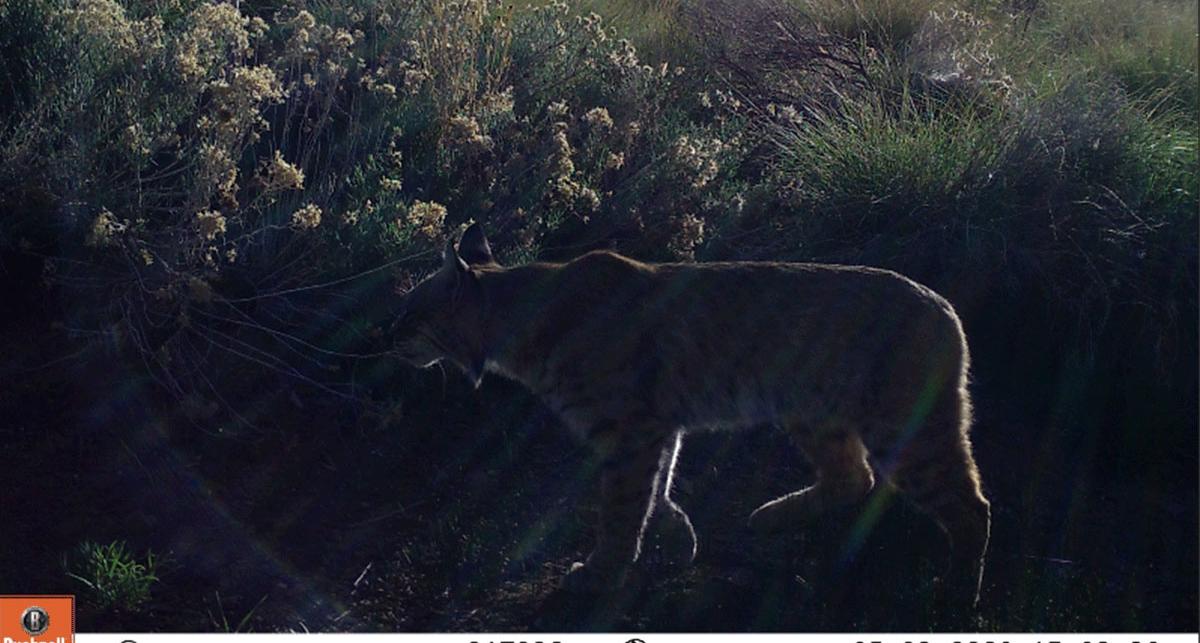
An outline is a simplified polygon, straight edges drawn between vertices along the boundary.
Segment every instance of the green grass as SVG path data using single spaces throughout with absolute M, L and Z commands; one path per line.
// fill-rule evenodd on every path
M 1171 335 L 1180 294 L 1171 289 L 1187 281 L 1188 257 L 1195 257 L 1197 130 L 1194 122 L 1181 112 L 1152 110 L 1148 99 L 1133 99 L 1108 77 L 1082 72 L 1066 76 L 1047 75 L 1041 84 L 1026 91 L 964 103 L 911 92 L 887 99 L 871 95 L 848 99 L 834 112 L 816 114 L 799 122 L 770 125 L 766 132 L 777 149 L 774 179 L 789 199 L 777 222 L 795 245 L 819 256 L 848 257 L 866 251 L 865 260 L 918 270 L 932 260 L 960 271 L 1002 275 L 1021 298 L 1042 298 L 1058 315 L 1083 321 L 1082 340 L 1103 328 L 1113 307 L 1136 305 L 1152 312 L 1143 331 Z M 1182 299 L 1194 306 L 1194 293 Z
M 1155 111 L 1170 109 L 1196 115 L 1198 102 L 1197 83 L 1197 2 L 1193 0 L 1065 0 L 1044 4 L 1027 15 L 1017 17 L 996 43 L 1005 63 L 1015 75 L 1033 80 L 1045 75 L 1060 75 L 1071 71 L 1086 70 L 1112 79 L 1133 97 L 1145 100 L 1148 108 Z
M 606 25 L 616 29 L 618 37 L 627 39 L 636 46 L 642 59 L 653 64 L 667 59 L 686 65 L 686 30 L 680 18 L 682 7 L 681 0 L 578 0 L 573 3 L 583 13 L 594 12 L 603 17 Z
M 1002 152 L 1002 141 L 996 139 L 997 120 L 969 108 L 955 111 L 944 110 L 934 99 L 903 96 L 898 107 L 891 107 L 876 99 L 848 102 L 838 113 L 818 115 L 799 125 L 773 126 L 774 139 L 780 147 L 780 172 L 794 182 L 803 200 L 833 211 L 888 212 L 901 217 L 922 209 L 944 214 L 948 206 L 980 185 Z
M 66 562 L 66 574 L 82 585 L 84 597 L 99 609 L 136 612 L 150 600 L 152 589 L 159 580 L 158 574 L 163 559 L 148 550 L 143 560 L 138 560 L 123 541 L 115 541 L 105 544 L 88 541 L 81 544 Z
M 828 32 L 853 40 L 861 40 L 871 47 L 889 52 L 902 52 L 917 35 L 933 10 L 948 5 L 941 0 L 791 0 L 796 9 L 814 21 Z
M 215 632 L 230 633 L 248 633 L 254 631 L 249 626 L 251 620 L 260 607 L 265 603 L 270 595 L 263 595 L 254 606 L 243 615 L 238 621 L 231 623 L 227 614 L 219 591 L 214 593 L 216 602 L 217 611 L 214 615 L 211 610 L 207 613 Z

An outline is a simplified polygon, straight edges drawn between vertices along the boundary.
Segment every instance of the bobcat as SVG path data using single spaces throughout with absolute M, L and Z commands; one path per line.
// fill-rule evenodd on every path
M 873 489 L 877 472 L 935 519 L 951 541 L 950 572 L 943 586 L 950 599 L 974 606 L 978 598 L 991 517 L 967 436 L 971 411 L 967 389 L 968 354 L 961 323 L 949 303 L 931 290 L 891 271 L 854 266 L 758 262 L 690 264 L 646 264 L 606 251 L 591 252 L 569 262 L 502 267 L 495 260 L 479 224 L 466 229 L 458 248 L 448 244 L 441 269 L 404 296 L 391 331 L 397 356 L 424 368 L 446 360 L 461 367 L 477 385 L 487 371 L 511 378 L 532 390 L 602 459 L 601 508 L 594 550 L 584 563 L 576 563 L 562 582 L 567 590 L 590 591 L 619 587 L 640 553 L 643 530 L 655 510 L 687 531 L 695 554 L 695 534 L 687 515 L 669 496 L 683 431 L 777 423 L 793 434 L 817 472 L 816 484 L 761 505 L 748 519 L 753 531 L 767 532 L 799 526 L 830 508 L 859 502 Z

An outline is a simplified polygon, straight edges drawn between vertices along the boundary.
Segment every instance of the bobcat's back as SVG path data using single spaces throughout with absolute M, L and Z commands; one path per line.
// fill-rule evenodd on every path
M 905 404 L 920 394 L 931 378 L 955 384 L 965 375 L 965 345 L 958 320 L 947 302 L 933 292 L 895 273 L 867 268 L 784 263 L 644 264 L 599 251 L 545 272 L 533 269 L 536 299 L 521 303 L 530 309 L 520 348 L 504 372 L 529 375 L 527 382 L 572 424 L 583 428 L 601 419 L 646 412 L 683 428 L 735 427 L 766 422 L 820 422 L 827 419 L 865 420 L 883 405 Z

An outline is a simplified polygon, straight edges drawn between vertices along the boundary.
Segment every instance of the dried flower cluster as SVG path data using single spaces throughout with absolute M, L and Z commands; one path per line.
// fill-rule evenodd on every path
M 457 115 L 450 119 L 446 133 L 449 144 L 457 147 L 469 154 L 478 154 L 492 151 L 494 143 L 491 137 L 483 133 L 477 120 L 471 116 Z
M 304 186 L 304 174 L 302 170 L 284 159 L 281 150 L 276 150 L 272 159 L 264 163 L 263 176 L 263 193 L 268 194 L 289 190 L 302 190 Z
M 705 222 L 693 214 L 688 213 L 670 220 L 672 232 L 668 240 L 668 249 L 681 259 L 691 260 L 695 259 L 695 249 L 704 242 L 705 228 Z
M 316 228 L 321 224 L 323 212 L 321 208 L 315 204 L 309 203 L 293 212 L 291 216 L 291 222 L 294 227 L 301 230 L 311 230 Z
M 716 177 L 720 169 L 718 158 L 726 149 L 726 144 L 717 138 L 699 138 L 683 135 L 676 140 L 672 148 L 672 160 L 694 188 L 701 188 L 705 186 Z
M 408 210 L 406 223 L 414 228 L 416 233 L 428 239 L 439 239 L 447 213 L 446 207 L 436 202 L 418 201 L 413 202 Z
M 583 119 L 588 128 L 594 131 L 603 131 L 610 130 L 613 126 L 613 121 L 606 108 L 602 107 L 595 107 L 584 114 Z
M 266 30 L 266 23 L 260 19 L 243 16 L 234 5 L 227 3 L 205 3 L 197 6 L 189 17 L 187 30 L 181 34 L 175 44 L 175 65 L 184 82 L 197 87 L 214 76 L 219 66 L 231 58 L 237 60 L 247 58 L 251 53 L 251 39 L 262 35 Z
M 111 211 L 104 207 L 92 222 L 85 244 L 94 247 L 101 247 L 113 244 L 117 235 L 126 230 L 127 225 L 117 220 Z
M 197 234 L 205 241 L 211 241 L 226 233 L 227 225 L 227 219 L 218 211 L 205 210 L 197 213 L 195 217 Z
M 547 202 L 551 207 L 560 208 L 578 217 L 585 222 L 600 208 L 600 198 L 596 191 L 578 180 L 576 166 L 572 159 L 574 151 L 568 136 L 569 128 L 567 122 L 555 121 L 552 127 L 553 133 L 547 163 L 548 176 Z
M 163 22 L 160 16 L 152 16 L 139 20 L 130 20 L 122 5 L 114 0 L 81 0 L 74 8 L 66 9 L 62 15 L 68 28 L 79 37 L 94 39 L 100 48 L 137 61 L 144 61 L 164 48 Z

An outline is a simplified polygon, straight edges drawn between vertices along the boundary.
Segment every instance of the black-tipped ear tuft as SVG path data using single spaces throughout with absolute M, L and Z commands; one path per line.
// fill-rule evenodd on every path
M 477 222 L 469 226 L 463 235 L 459 245 L 459 256 L 470 266 L 496 263 L 481 225 Z

